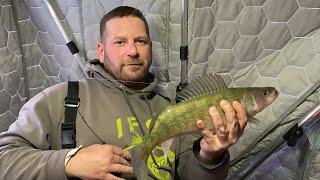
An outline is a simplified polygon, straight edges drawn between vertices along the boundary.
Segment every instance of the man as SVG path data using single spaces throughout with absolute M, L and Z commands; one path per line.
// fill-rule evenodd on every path
M 134 178 L 133 170 L 130 164 L 130 150 L 148 130 L 154 109 L 158 103 L 167 103 L 166 99 L 153 92 L 157 82 L 153 75 L 148 71 L 151 63 L 151 42 L 147 22 L 139 10 L 126 6 L 122 6 L 111 11 L 104 16 L 100 24 L 100 32 L 101 40 L 97 49 L 99 60 L 91 61 L 85 67 L 90 78 L 79 81 L 79 90 L 80 104 L 77 115 L 76 124 L 76 137 L 77 149 L 61 149 L 61 125 L 64 121 L 64 99 L 67 93 L 67 83 L 62 83 L 49 88 L 37 95 L 25 104 L 21 110 L 17 121 L 10 126 L 9 130 L 0 135 L 0 179 L 64 179 L 77 177 L 83 179 L 111 179 Z M 228 148 L 237 141 L 243 132 L 247 119 L 245 111 L 239 103 L 234 101 L 232 105 L 222 100 L 221 105 L 228 121 L 229 131 L 225 133 L 221 119 L 215 107 L 210 108 L 209 113 L 215 128 L 209 131 L 201 120 L 197 121 L 198 128 L 205 136 L 199 139 L 196 135 L 188 135 L 175 138 L 168 155 L 168 160 L 163 158 L 163 153 L 158 146 L 153 153 L 156 163 L 164 166 L 159 167 L 153 164 L 153 160 L 148 161 L 150 179 L 192 179 L 196 177 L 200 179 L 223 179 L 227 176 L 229 159 Z

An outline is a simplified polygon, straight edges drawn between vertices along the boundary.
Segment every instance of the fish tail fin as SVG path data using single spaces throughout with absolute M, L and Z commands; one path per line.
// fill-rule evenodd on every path
M 143 144 L 142 144 L 135 146 L 131 151 L 131 160 L 134 172 L 135 173 L 138 180 L 148 180 L 148 174 L 147 159 L 150 153 L 148 152 L 148 148 L 144 148 Z

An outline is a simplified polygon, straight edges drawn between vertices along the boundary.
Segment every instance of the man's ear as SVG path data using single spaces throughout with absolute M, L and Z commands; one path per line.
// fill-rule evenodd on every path
M 150 41 L 150 51 L 151 55 L 150 55 L 152 59 L 153 53 L 153 48 L 152 50 L 153 47 L 152 46 L 153 44 L 151 40 Z
M 99 60 L 101 64 L 104 64 L 104 48 L 103 43 L 99 42 L 97 46 L 97 52 Z

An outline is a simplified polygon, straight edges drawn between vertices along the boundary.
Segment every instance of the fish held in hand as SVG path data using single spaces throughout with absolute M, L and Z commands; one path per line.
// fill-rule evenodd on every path
M 149 134 L 145 135 L 141 144 L 135 146 L 132 150 L 132 164 L 136 175 L 139 180 L 144 180 L 148 179 L 147 166 L 147 159 L 155 147 L 161 143 L 165 154 L 166 155 L 170 148 L 173 138 L 181 135 L 190 134 L 199 131 L 196 121 L 200 119 L 204 121 L 208 129 L 212 129 L 213 126 L 211 118 L 208 112 L 210 107 L 215 106 L 217 109 L 224 123 L 226 131 L 228 131 L 227 124 L 223 111 L 219 105 L 221 100 L 226 100 L 229 102 L 237 101 L 242 104 L 246 111 L 248 116 L 248 122 L 252 122 L 255 120 L 253 116 L 260 112 L 269 105 L 277 98 L 278 94 L 277 90 L 273 87 L 257 87 L 235 88 L 228 88 L 224 83 L 221 77 L 217 75 L 205 75 L 196 79 L 192 82 L 179 93 L 177 95 L 177 104 L 171 105 L 169 106 L 156 117 L 154 123 L 150 128 Z

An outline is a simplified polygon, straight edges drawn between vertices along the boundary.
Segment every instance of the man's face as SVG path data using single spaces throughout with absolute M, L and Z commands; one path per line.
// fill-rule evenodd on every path
M 130 17 L 114 18 L 110 20 L 106 23 L 104 38 L 104 44 L 98 43 L 98 53 L 100 62 L 104 64 L 106 70 L 113 75 L 116 79 L 124 81 L 143 81 L 148 73 L 151 63 L 151 42 L 146 31 L 146 27 L 142 20 L 138 18 L 128 16 Z

